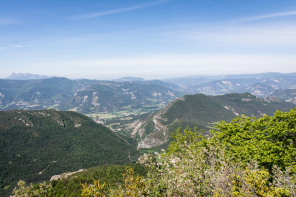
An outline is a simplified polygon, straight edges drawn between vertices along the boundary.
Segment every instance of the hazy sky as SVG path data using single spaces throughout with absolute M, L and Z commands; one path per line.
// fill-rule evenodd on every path
M 290 0 L 12 0 L 0 0 L 0 77 L 4 78 L 13 72 L 18 72 L 71 77 L 76 78 L 81 77 L 86 78 L 107 79 L 125 76 L 135 76 L 147 78 L 160 78 L 176 76 L 211 74 L 226 74 L 272 72 L 296 72 L 296 0 Z

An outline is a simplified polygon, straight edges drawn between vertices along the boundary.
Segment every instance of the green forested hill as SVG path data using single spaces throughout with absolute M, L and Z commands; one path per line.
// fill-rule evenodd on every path
M 31 182 L 40 181 L 49 178 L 54 175 L 69 171 L 75 171 L 79 169 L 110 163 L 116 164 L 120 164 L 133 161 L 138 157 L 138 153 L 132 141 L 127 141 L 112 132 L 104 126 L 97 124 L 87 117 L 81 114 L 74 112 L 70 112 L 50 110 L 38 110 L 34 111 L 14 110 L 0 111 L 0 178 L 1 190 L 9 188 L 9 185 L 13 185 L 17 180 L 22 179 Z
M 233 93 L 229 94 L 215 96 L 207 96 L 203 94 L 189 95 L 184 96 L 182 99 L 177 100 L 170 105 L 162 117 L 166 118 L 168 123 L 173 123 L 176 119 L 186 121 L 200 123 L 207 123 L 216 122 L 222 120 L 229 121 L 239 115 L 243 114 L 254 117 L 259 117 L 265 114 L 267 115 L 271 115 L 277 110 L 288 111 L 296 105 L 278 99 L 277 100 L 256 98 L 257 97 L 249 93 L 237 94 L 239 93 Z
M 203 94 L 190 95 L 186 95 L 181 98 L 174 101 L 165 108 L 143 120 L 132 123 L 129 128 L 133 137 L 140 139 L 138 146 L 138 148 L 151 148 L 162 144 L 168 141 L 169 136 L 169 132 L 174 131 L 179 127 L 197 127 L 206 131 L 212 129 L 215 123 L 222 120 L 229 121 L 239 115 L 244 114 L 253 117 L 259 117 L 265 115 L 272 115 L 276 110 L 287 111 L 296 106 L 291 103 L 283 101 L 279 99 L 271 98 L 262 99 L 248 93 L 239 94 L 235 93 L 216 96 L 207 96 Z
M 186 95 L 181 99 L 176 101 L 168 108 L 163 117 L 166 118 L 168 123 L 173 123 L 176 119 L 186 121 L 199 123 L 203 123 L 214 122 L 225 119 L 230 119 L 236 116 L 235 114 L 221 105 L 220 103 L 212 99 L 212 97 L 201 94 L 197 94 L 195 95 Z

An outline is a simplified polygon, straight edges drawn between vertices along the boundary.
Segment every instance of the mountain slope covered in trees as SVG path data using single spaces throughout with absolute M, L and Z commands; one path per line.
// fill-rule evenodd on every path
M 144 119 L 133 122 L 127 128 L 130 132 L 132 137 L 139 139 L 138 148 L 151 148 L 162 144 L 168 142 L 170 134 L 170 132 L 175 130 L 179 127 L 197 127 L 206 131 L 212 128 L 220 120 L 229 121 L 239 115 L 244 114 L 253 117 L 259 117 L 265 115 L 271 115 L 277 110 L 287 111 L 296 106 L 295 105 L 278 99 L 271 98 L 261 99 L 249 93 L 239 94 L 233 93 L 217 96 L 207 96 L 203 94 L 190 95 L 186 95 L 181 98 L 171 102 L 168 106 L 161 110 Z
M 122 137 L 114 133 L 104 126 L 94 122 L 89 118 L 81 114 L 74 112 L 70 112 L 50 110 L 36 110 L 31 111 L 19 110 L 0 111 L 0 186 L 3 193 L 4 188 L 8 189 L 20 179 L 30 182 L 34 182 L 48 179 L 54 175 L 69 171 L 75 171 L 79 169 L 110 163 L 117 164 L 122 164 L 136 160 L 139 154 L 133 141 Z

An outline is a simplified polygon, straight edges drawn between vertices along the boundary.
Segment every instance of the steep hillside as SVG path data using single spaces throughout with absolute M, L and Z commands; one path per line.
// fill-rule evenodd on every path
M 32 182 L 48 179 L 54 175 L 69 171 L 75 171 L 82 168 L 88 168 L 94 166 L 111 163 L 118 164 L 134 161 L 138 156 L 138 152 L 136 149 L 136 144 L 131 140 L 125 139 L 114 133 L 104 126 L 97 124 L 87 117 L 79 113 L 50 110 L 25 111 L 21 110 L 0 111 L 0 182 L 1 190 L 6 189 L 20 179 Z
M 133 138 L 139 139 L 138 148 L 150 148 L 158 146 L 168 142 L 170 134 L 168 133 L 173 131 L 179 127 L 183 127 L 187 126 L 192 127 L 198 127 L 198 129 L 204 129 L 206 135 L 208 130 L 212 128 L 216 122 L 223 120 L 228 121 L 239 115 L 244 114 L 248 116 L 259 117 L 265 115 L 271 115 L 278 109 L 283 111 L 287 111 L 295 107 L 295 105 L 281 100 L 273 98 L 261 99 L 249 93 L 239 94 L 233 93 L 219 96 L 208 96 L 201 94 L 183 96 L 183 97 L 172 102 L 166 107 L 158 112 L 153 114 L 145 119 L 134 122 L 126 128 L 130 131 Z

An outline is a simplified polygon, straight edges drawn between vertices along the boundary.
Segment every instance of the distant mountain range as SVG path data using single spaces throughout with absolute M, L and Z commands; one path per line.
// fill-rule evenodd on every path
M 145 79 L 137 77 L 126 76 L 128 77 L 124 77 L 117 79 L 111 80 L 113 81 L 120 82 L 135 81 L 145 81 Z
M 77 111 L 83 113 L 114 112 L 114 111 L 139 109 L 150 110 L 158 109 L 163 106 L 164 106 L 170 101 L 182 95 L 182 93 L 171 89 L 178 86 L 166 82 L 154 81 L 136 81 L 118 82 L 110 81 L 88 80 L 72 80 L 65 78 L 45 78 L 47 79 L 31 80 L 16 80 L 0 79 L 0 110 L 15 109 L 53 109 Z
M 50 78 L 50 76 L 41 75 L 37 74 L 25 73 L 13 73 L 6 78 L 6 79 L 21 80 L 25 80 L 40 79 Z
M 136 149 L 136 143 L 129 139 L 126 139 L 111 131 L 103 125 L 97 124 L 87 117 L 79 113 L 51 110 L 26 111 L 22 110 L 9 110 L 0 112 L 0 193 L 5 192 L 3 188 L 12 189 L 14 184 L 20 179 L 30 182 L 42 181 L 48 179 L 54 175 L 104 164 L 121 164 L 134 161 L 138 158 L 139 153 Z
M 249 92 L 255 95 L 260 97 L 264 97 L 272 95 L 276 90 L 285 89 L 296 89 L 296 73 L 283 74 L 281 73 L 264 73 L 260 74 L 253 74 L 233 75 L 211 76 L 200 76 L 181 78 L 167 79 L 164 81 L 168 82 L 173 83 L 182 87 L 184 93 L 188 94 L 192 94 L 201 93 L 208 95 L 219 95 L 229 93 L 240 93 Z
M 113 81 L 89 80 L 85 79 L 77 80 L 72 80 L 65 78 L 47 78 L 47 76 L 43 76 L 32 74 L 13 74 L 8 78 L 14 78 L 14 80 L 8 79 L 0 79 L 0 110 L 13 109 L 48 109 L 71 110 L 86 113 L 109 112 L 124 110 L 143 109 L 143 111 L 159 109 L 167 104 L 171 101 L 183 95 L 200 93 L 208 95 L 221 95 L 229 93 L 242 93 L 249 92 L 259 97 L 277 96 L 289 102 L 294 102 L 296 97 L 286 92 L 292 92 L 296 87 L 296 73 L 285 74 L 279 73 L 268 73 L 244 75 L 204 76 L 200 76 L 183 78 L 167 79 L 163 81 L 159 80 L 145 80 L 141 78 L 130 77 L 126 77 Z M 36 80 L 23 80 L 28 78 Z M 285 97 L 282 93 L 286 90 Z M 21 80 L 15 80 L 16 78 Z
M 141 120 L 138 120 L 128 125 L 126 129 L 130 131 L 130 135 L 134 138 L 139 140 L 138 148 L 150 148 L 162 145 L 168 142 L 171 132 L 175 131 L 178 127 L 198 127 L 198 129 L 203 129 L 207 131 L 214 128 L 215 123 L 222 120 L 229 121 L 239 115 L 245 114 L 245 115 L 253 117 L 259 117 L 265 115 L 272 115 L 277 110 L 288 111 L 292 108 L 296 107 L 296 105 L 281 100 L 275 97 L 259 98 L 249 93 L 239 94 L 233 93 L 217 96 L 207 96 L 203 94 L 187 95 L 170 103 L 168 106 L 154 114 Z

